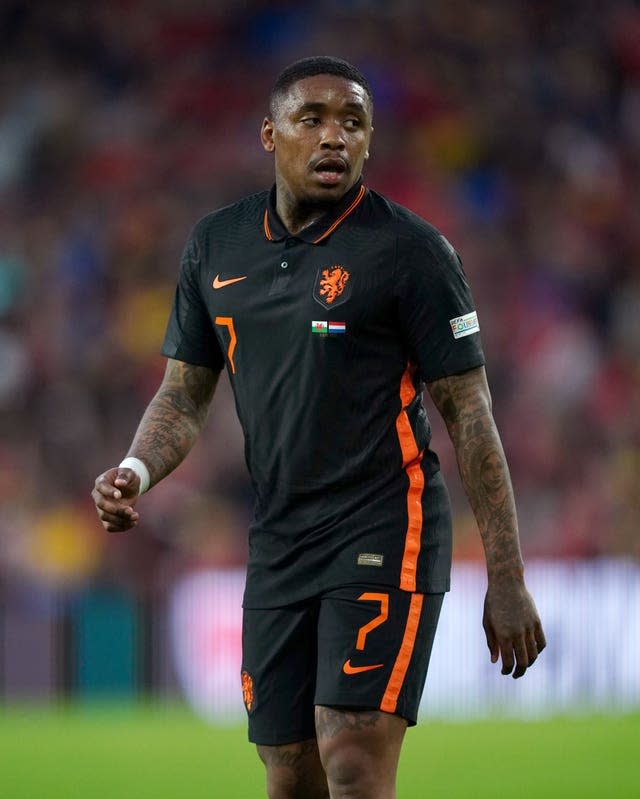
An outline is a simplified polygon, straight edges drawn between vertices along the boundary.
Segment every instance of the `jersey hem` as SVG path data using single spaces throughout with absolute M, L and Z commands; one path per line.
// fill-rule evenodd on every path
M 241 608 L 249 610 L 254 610 L 283 608 L 316 598 L 320 598 L 327 592 L 334 591 L 347 586 L 366 584 L 377 588 L 388 587 L 398 590 L 404 591 L 398 583 L 380 582 L 370 579 L 366 580 L 361 579 L 345 581 L 323 587 L 310 593 L 295 594 L 283 601 L 265 604 L 264 599 L 256 600 L 256 605 L 252 599 L 247 597 L 246 589 Z M 450 578 L 428 582 L 426 587 L 418 585 L 417 591 L 406 591 L 408 593 L 414 593 L 426 595 L 448 593 L 450 589 Z

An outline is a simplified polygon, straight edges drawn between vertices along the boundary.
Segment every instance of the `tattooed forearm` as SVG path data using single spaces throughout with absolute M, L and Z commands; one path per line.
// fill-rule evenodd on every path
M 149 468 L 152 486 L 177 467 L 193 446 L 205 422 L 209 405 L 219 376 L 210 369 L 170 360 L 161 386 L 145 411 L 128 454 L 143 460 Z
M 459 375 L 441 379 L 429 385 L 429 391 L 446 424 L 455 449 L 461 478 L 477 521 L 485 550 L 490 578 L 506 575 L 520 575 L 523 567 L 519 543 L 515 502 L 507 463 L 492 413 L 490 395 L 483 367 Z
M 316 731 L 318 739 L 333 737 L 343 730 L 361 730 L 367 728 L 375 727 L 379 720 L 380 711 L 352 711 L 344 709 L 337 709 L 325 706 L 317 706 L 316 711 Z

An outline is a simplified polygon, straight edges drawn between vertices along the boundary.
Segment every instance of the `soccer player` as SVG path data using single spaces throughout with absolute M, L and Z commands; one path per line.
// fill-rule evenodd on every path
M 536 607 L 525 586 L 513 494 L 505 457 L 492 415 L 477 316 L 460 259 L 448 241 L 428 223 L 362 184 L 362 173 L 372 139 L 373 98 L 369 85 L 358 69 L 339 59 L 317 56 L 291 64 L 276 80 L 261 131 L 262 146 L 275 160 L 275 186 L 205 217 L 195 227 L 184 249 L 175 297 L 162 352 L 169 358 L 162 383 L 143 416 L 126 459 L 98 477 L 92 494 L 105 529 L 115 533 L 138 525 L 137 497 L 171 472 L 187 454 L 202 430 L 221 369 L 227 368 L 245 438 L 246 458 L 257 500 L 249 537 L 249 558 L 244 603 L 241 687 L 248 715 L 249 735 L 265 765 L 270 799 L 394 798 L 397 765 L 405 729 L 415 723 L 442 600 L 449 587 L 451 556 L 451 512 L 421 395 L 426 386 L 448 429 L 486 552 L 488 579 L 483 621 L 492 662 L 502 661 L 502 673 L 522 677 L 546 644 Z

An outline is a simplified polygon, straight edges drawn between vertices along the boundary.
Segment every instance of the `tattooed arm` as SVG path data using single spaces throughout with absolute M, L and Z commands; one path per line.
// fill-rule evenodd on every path
M 492 413 L 491 398 L 483 366 L 461 374 L 437 380 L 428 385 L 428 390 L 446 425 L 455 450 L 461 478 L 477 522 L 485 551 L 488 579 L 483 621 L 492 662 L 502 658 L 502 673 L 521 677 L 545 646 L 545 638 L 535 605 L 524 584 L 524 566 L 520 549 L 515 502 L 507 463 Z
M 217 382 L 219 373 L 205 367 L 191 365 L 177 360 L 169 359 L 161 386 L 147 408 L 142 418 L 128 454 L 143 461 L 149 470 L 150 486 L 154 485 L 176 468 L 192 448 L 204 424 Z M 97 478 L 92 494 L 100 518 L 105 529 L 110 532 L 117 532 L 129 529 L 137 524 L 139 516 L 134 507 L 138 497 L 139 479 L 133 470 L 116 467 L 108 470 Z

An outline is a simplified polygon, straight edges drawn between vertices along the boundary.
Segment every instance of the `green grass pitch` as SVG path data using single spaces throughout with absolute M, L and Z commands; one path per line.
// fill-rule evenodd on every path
M 4 799 L 130 799 L 251 799 L 265 797 L 263 771 L 252 745 L 247 742 L 244 726 L 215 727 L 205 724 L 181 706 L 122 707 L 107 705 L 100 707 L 51 710 L 28 707 L 0 707 L 0 796 Z M 425 721 L 407 733 L 399 773 L 399 799 L 500 799 L 504 797 L 628 799 L 640 797 L 640 714 L 613 717 L 566 717 L 526 723 L 499 720 L 449 724 Z

